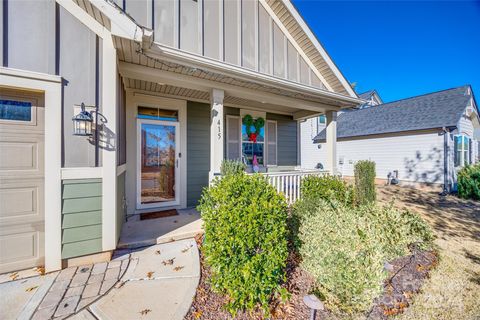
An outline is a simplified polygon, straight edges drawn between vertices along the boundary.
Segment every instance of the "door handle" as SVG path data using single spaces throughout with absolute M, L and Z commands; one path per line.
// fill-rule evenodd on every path
M 176 159 L 176 166 L 178 169 L 178 159 Z

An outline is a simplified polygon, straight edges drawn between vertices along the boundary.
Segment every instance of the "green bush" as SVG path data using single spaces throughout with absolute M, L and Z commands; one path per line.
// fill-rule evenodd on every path
M 228 175 L 241 173 L 245 171 L 246 167 L 246 165 L 242 162 L 238 160 L 230 160 L 226 159 L 222 161 L 221 168 L 221 175 L 224 176 Z
M 480 200 L 480 163 L 471 166 L 467 166 L 461 169 L 458 173 L 457 181 L 458 185 L 458 195 L 462 198 L 469 199 Z
M 202 249 L 206 264 L 212 269 L 211 283 L 214 290 L 227 294 L 228 298 L 227 310 L 234 314 L 239 310 L 245 309 L 250 310 L 260 306 L 267 312 L 272 295 L 284 293 L 280 286 L 285 280 L 285 270 L 288 253 L 287 242 L 287 204 L 284 197 L 276 192 L 261 175 L 247 175 L 242 173 L 225 176 L 214 181 L 213 185 L 204 191 L 198 208 L 204 221 L 205 239 Z
M 357 162 L 354 167 L 355 185 L 355 191 L 356 201 L 360 204 L 365 204 L 376 201 L 376 196 L 375 179 L 376 175 L 375 168 L 375 162 L 367 160 L 363 160 Z
M 354 199 L 353 192 L 353 188 L 350 186 L 343 180 L 340 177 L 328 175 L 322 176 L 315 176 L 311 175 L 306 177 L 302 180 L 301 189 L 302 198 L 307 199 L 311 198 L 315 199 L 320 198 L 320 199 L 329 200 L 335 199 L 342 203 L 348 204 L 352 204 Z
M 429 226 L 415 214 L 398 210 L 391 205 L 382 207 L 372 203 L 354 208 L 335 201 L 330 202 L 320 199 L 300 200 L 301 204 L 295 206 L 293 214 L 299 221 L 299 238 L 301 245 L 299 249 L 302 259 L 301 266 L 315 278 L 317 286 L 316 290 L 321 299 L 326 303 L 331 310 L 350 313 L 367 311 L 373 300 L 383 290 L 382 283 L 386 276 L 384 269 L 384 263 L 394 258 L 408 253 L 408 245 L 414 243 L 424 248 L 431 248 L 433 236 Z

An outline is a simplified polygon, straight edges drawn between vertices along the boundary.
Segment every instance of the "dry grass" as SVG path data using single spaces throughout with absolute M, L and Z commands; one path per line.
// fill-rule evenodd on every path
M 434 229 L 438 238 L 435 242 L 439 249 L 441 261 L 438 267 L 432 272 L 431 277 L 425 284 L 421 293 L 416 296 L 414 302 L 399 319 L 480 319 L 480 202 L 462 200 L 454 196 L 441 197 L 435 191 L 406 188 L 391 186 L 383 186 L 378 188 L 378 197 L 380 202 L 387 203 L 394 199 L 396 206 L 418 212 Z

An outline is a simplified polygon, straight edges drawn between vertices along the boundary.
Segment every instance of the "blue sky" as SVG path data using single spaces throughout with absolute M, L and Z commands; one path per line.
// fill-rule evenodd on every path
M 426 1 L 422 2 L 412 1 L 395 2 L 391 1 L 336 1 L 292 0 L 299 11 L 349 82 L 356 82 L 359 93 L 376 88 L 385 102 L 468 84 L 472 85 L 478 104 L 480 97 L 480 1 Z

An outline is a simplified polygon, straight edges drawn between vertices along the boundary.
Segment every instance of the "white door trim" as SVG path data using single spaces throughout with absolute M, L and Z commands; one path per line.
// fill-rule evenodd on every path
M 61 169 L 62 105 L 62 88 L 61 77 L 38 73 L 8 68 L 0 67 L 0 86 L 5 86 L 44 93 L 45 117 L 45 133 L 44 137 L 45 141 L 44 155 L 45 161 L 44 173 L 45 181 L 45 198 L 44 202 L 45 216 L 45 271 L 49 272 L 61 269 Z
M 136 163 L 137 161 L 136 180 L 136 209 L 144 209 L 159 208 L 177 206 L 180 204 L 180 199 L 181 183 L 179 175 L 178 154 L 181 153 L 177 150 L 181 150 L 181 144 L 179 136 L 180 132 L 179 128 L 180 126 L 178 121 L 168 121 L 144 119 L 137 119 L 137 156 Z M 171 201 L 161 202 L 146 204 L 141 204 L 141 147 L 141 128 L 142 124 L 162 125 L 175 127 L 175 161 L 174 159 L 175 167 L 174 171 L 175 179 L 175 200 Z
M 179 164 L 179 205 L 172 208 L 186 208 L 187 204 L 187 101 L 139 93 L 134 90 L 127 90 L 126 101 L 126 111 L 127 117 L 126 121 L 127 139 L 127 155 L 126 172 L 127 176 L 126 185 L 126 191 L 128 208 L 127 213 L 129 215 L 153 210 L 151 209 L 136 209 L 137 183 L 137 115 L 138 106 L 150 107 L 174 110 L 178 110 L 179 134 L 181 147 L 179 151 L 181 155 L 178 160 Z

